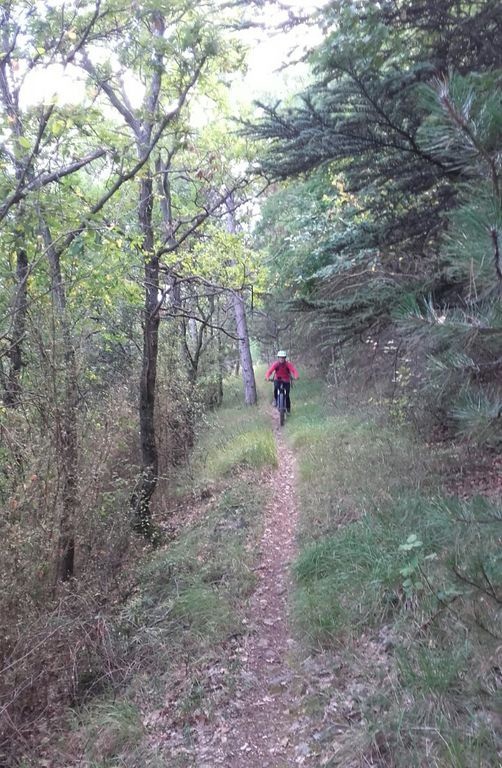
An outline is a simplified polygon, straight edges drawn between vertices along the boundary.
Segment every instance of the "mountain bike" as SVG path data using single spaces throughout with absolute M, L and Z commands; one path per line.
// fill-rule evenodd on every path
M 281 381 L 279 384 L 277 391 L 277 408 L 279 412 L 279 416 L 280 426 L 283 426 L 285 422 L 286 406 L 286 390 L 283 382 Z

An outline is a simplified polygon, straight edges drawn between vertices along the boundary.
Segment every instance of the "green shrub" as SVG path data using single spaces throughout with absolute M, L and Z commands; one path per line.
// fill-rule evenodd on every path
M 405 689 L 411 690 L 415 693 L 444 695 L 454 692 L 459 692 L 463 685 L 462 676 L 468 671 L 470 651 L 468 644 L 464 642 L 446 648 L 419 642 L 408 648 L 397 648 L 396 657 L 401 680 Z

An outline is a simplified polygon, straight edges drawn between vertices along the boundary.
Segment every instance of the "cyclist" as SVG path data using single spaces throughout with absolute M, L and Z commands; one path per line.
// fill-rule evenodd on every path
M 287 353 L 283 350 L 279 350 L 277 354 L 277 359 L 269 368 L 265 375 L 267 382 L 274 374 L 274 405 L 277 406 L 278 383 L 283 382 L 286 390 L 286 409 L 289 414 L 291 410 L 290 393 L 291 377 L 298 381 L 299 375 L 293 364 L 287 360 Z

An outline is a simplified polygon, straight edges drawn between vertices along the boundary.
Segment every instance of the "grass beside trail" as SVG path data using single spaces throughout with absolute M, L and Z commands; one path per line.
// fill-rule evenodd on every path
M 316 736 L 310 747 L 322 766 L 386 765 L 401 768 L 420 766 L 464 768 L 496 766 L 500 755 L 495 715 L 501 680 L 496 650 L 500 648 L 500 618 L 502 567 L 500 555 L 501 509 L 480 498 L 465 501 L 440 495 L 440 477 L 446 457 L 438 447 L 422 445 L 408 429 L 393 424 L 383 415 L 362 407 L 346 413 L 327 403 L 321 384 L 305 382 L 294 390 L 294 416 L 286 426 L 297 456 L 300 473 L 301 513 L 301 548 L 295 567 L 294 609 L 297 627 L 307 649 L 315 656 L 320 684 L 310 683 L 303 710 L 313 719 Z
M 277 455 L 269 417 L 261 409 L 241 406 L 240 382 L 230 382 L 223 407 L 206 416 L 189 468 L 179 479 L 177 512 L 186 509 L 187 524 L 178 518 L 176 539 L 157 550 L 148 552 L 138 570 L 136 590 L 122 610 L 112 639 L 114 662 L 122 666 L 118 692 L 88 703 L 75 714 L 75 734 L 60 751 L 66 754 L 65 766 L 75 765 L 69 751 L 69 743 L 80 768 L 166 768 L 186 768 L 193 765 L 193 731 L 231 696 L 240 662 L 233 653 L 233 640 L 245 631 L 243 621 L 247 599 L 255 584 L 256 542 L 260 536 L 267 489 L 263 482 L 263 470 L 277 465 Z
M 240 471 L 244 469 L 257 470 L 267 467 L 277 467 L 276 447 L 269 416 L 262 407 L 250 407 L 242 404 L 242 384 L 238 381 L 232 380 L 227 383 L 224 406 L 206 416 L 204 428 L 197 443 L 197 447 L 190 466 L 190 482 L 192 487 L 199 487 L 226 479 L 236 470 Z M 260 385 L 260 396 L 265 395 Z

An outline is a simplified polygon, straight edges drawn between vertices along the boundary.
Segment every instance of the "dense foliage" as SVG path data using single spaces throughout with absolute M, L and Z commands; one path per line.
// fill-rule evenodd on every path
M 256 279 L 257 265 L 239 232 L 228 233 L 227 221 L 250 196 L 250 180 L 243 172 L 247 150 L 242 140 L 228 145 L 226 82 L 242 67 L 243 48 L 231 29 L 237 25 L 235 8 L 182 0 L 175 3 L 152 0 L 136 4 L 88 0 L 35 2 L 5 0 L 0 9 L 0 479 L 3 596 L 0 601 L 2 655 L 10 672 L 1 689 L 0 762 L 24 708 L 44 709 L 50 690 L 52 646 L 44 641 L 39 660 L 26 650 L 33 638 L 25 629 L 30 617 L 40 612 L 40 628 L 67 593 L 81 594 L 82 610 L 77 620 L 94 624 L 91 593 L 109 601 L 131 541 L 131 529 L 156 539 L 160 534 L 152 519 L 170 492 L 173 467 L 186 461 L 201 414 L 221 401 L 223 375 L 238 359 L 235 306 L 244 316 L 250 283 Z M 56 620 L 63 696 L 80 676 L 81 655 L 71 659 L 76 624 Z M 26 674 L 34 682 L 17 688 L 15 683 L 24 659 L 38 667 Z M 211 126 L 200 125 L 201 104 L 215 113 Z M 216 250 L 227 269 L 213 269 Z
M 268 200 L 258 235 L 267 241 L 270 229 L 278 280 L 289 285 L 294 308 L 307 311 L 315 325 L 322 325 L 321 343 L 327 346 L 353 340 L 362 334 L 373 337 L 396 321 L 404 334 L 418 329 L 424 353 L 441 353 L 441 363 L 435 363 L 434 398 L 440 389 L 448 402 L 461 391 L 461 401 L 485 403 L 483 418 L 497 434 L 501 401 L 493 385 L 501 366 L 502 340 L 500 297 L 502 288 L 500 163 L 502 114 L 499 96 L 502 57 L 496 41 L 502 31 L 502 13 L 498 2 L 438 2 L 331 3 L 320 13 L 327 37 L 311 57 L 316 76 L 313 84 L 286 105 L 262 105 L 262 119 L 248 130 L 265 142 L 261 169 L 272 178 L 289 180 L 286 186 Z M 476 432 L 476 415 L 471 407 L 472 429 Z M 458 401 L 457 416 L 468 415 Z

